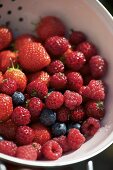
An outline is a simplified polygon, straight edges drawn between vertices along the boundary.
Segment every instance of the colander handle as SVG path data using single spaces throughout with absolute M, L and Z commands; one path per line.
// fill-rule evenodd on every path
M 93 161 L 89 160 L 91 161 L 88 161 L 87 166 L 87 170 L 94 170 L 93 165 Z

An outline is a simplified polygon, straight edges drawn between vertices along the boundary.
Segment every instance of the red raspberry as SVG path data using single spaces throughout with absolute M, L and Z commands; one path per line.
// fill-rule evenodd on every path
M 3 75 L 1 71 L 0 73 L 0 84 L 1 84 L 3 80 Z
M 73 111 L 72 110 L 70 116 L 72 121 L 77 122 L 82 121 L 84 118 L 85 114 L 84 110 L 82 106 L 80 106 L 76 107 Z
M 71 110 L 73 110 L 82 103 L 82 96 L 77 93 L 72 91 L 66 90 L 64 94 L 64 102 L 65 106 Z
M 56 109 L 60 108 L 63 104 L 64 100 L 64 96 L 62 95 L 63 94 L 57 91 L 54 91 L 50 93 L 47 97 L 45 101 L 46 107 L 50 109 Z
M 104 107 L 104 103 L 101 101 L 98 102 L 94 101 L 88 101 L 86 104 L 85 108 L 86 110 L 86 115 L 89 117 L 93 117 L 97 119 L 100 119 L 104 117 L 105 112 Z
M 17 128 L 17 126 L 13 123 L 11 119 L 8 120 L 2 123 L 0 123 L 0 135 L 7 139 L 8 140 L 13 140 L 15 137 L 16 132 Z
M 6 79 L 4 79 L 0 85 L 0 90 L 1 92 L 6 94 L 9 95 L 13 95 L 13 94 L 17 89 L 17 84 L 15 80 L 10 78 Z
M 69 120 L 70 110 L 64 106 L 63 106 L 57 110 L 57 120 L 61 122 L 67 122 Z
M 51 75 L 50 82 L 50 86 L 55 89 L 58 90 L 60 90 L 65 89 L 67 82 L 67 78 L 64 73 L 59 73 L 61 72 L 57 73 L 55 73 L 52 77 Z
M 15 108 L 12 113 L 11 118 L 12 120 L 17 126 L 26 125 L 30 123 L 30 120 L 31 116 L 29 110 L 23 107 L 19 106 Z
M 33 97 L 33 99 L 32 97 L 28 103 L 28 110 L 29 110 L 31 115 L 31 119 L 32 121 L 37 120 L 43 108 L 43 104 L 41 100 L 39 98 L 35 97 Z
M 70 147 L 67 140 L 67 137 L 62 135 L 62 136 L 54 138 L 52 139 L 55 140 L 58 144 L 59 142 L 59 144 L 61 147 L 63 151 L 63 152 L 67 152 L 70 151 Z
M 101 56 L 97 55 L 96 56 L 92 56 L 89 62 L 90 70 L 93 77 L 97 79 L 103 77 L 105 74 L 107 70 L 107 63 Z
M 33 81 L 27 85 L 27 93 L 31 95 L 31 96 L 35 96 L 40 98 L 41 99 L 42 99 L 47 95 L 48 91 L 47 85 L 45 83 L 37 81 Z
M 7 154 L 5 155 L 15 156 L 17 149 L 16 143 L 15 145 L 13 142 L 5 140 L 1 140 L 3 141 L 0 141 L 0 153 Z
M 34 138 L 34 142 L 38 143 L 42 145 L 47 142 L 47 141 L 51 139 L 51 135 L 48 128 L 42 124 L 40 123 L 36 123 L 32 125 L 32 127 L 34 131 L 35 137 Z
M 62 21 L 58 18 L 54 16 L 48 16 L 41 18 L 41 20 L 38 24 L 36 28 L 36 31 L 40 39 L 44 41 L 48 39 L 50 37 L 58 35 L 59 36 L 64 36 L 66 32 L 66 29 Z
M 81 134 L 79 130 L 75 128 L 71 128 L 73 129 L 70 129 L 67 137 L 68 143 L 70 147 L 72 150 L 76 150 L 81 147 L 81 146 L 85 141 L 85 137 Z
M 75 72 L 71 72 L 67 74 L 67 86 L 69 90 L 76 91 L 80 91 L 78 90 L 82 87 L 80 86 L 83 86 L 83 79 L 81 75 L 80 74 L 80 73 Z
M 54 60 L 56 61 L 53 61 L 48 65 L 47 70 L 48 73 L 53 74 L 61 72 L 64 72 L 64 63 L 63 65 L 62 61 L 58 60 Z
M 64 54 L 68 49 L 69 47 L 70 49 L 70 45 L 67 39 L 63 37 L 56 36 L 52 36 L 54 37 L 50 37 L 49 40 L 48 38 L 45 44 L 45 49 L 46 47 L 47 52 L 54 56 L 60 56 Z
M 84 33 L 79 31 L 72 31 L 72 32 L 69 38 L 69 42 L 73 45 L 77 45 L 82 42 L 86 40 L 86 37 Z
M 93 56 L 97 54 L 97 50 L 95 46 L 91 43 L 87 41 L 81 43 L 77 46 L 76 50 L 80 51 L 85 55 L 86 59 L 87 60 L 88 60 Z
M 92 117 L 90 117 L 85 121 L 84 121 L 81 127 L 81 130 L 84 135 L 89 136 L 89 137 L 94 135 L 98 130 L 100 128 L 100 124 L 99 120 L 96 119 Z
M 34 133 L 33 129 L 32 129 L 28 126 L 22 126 L 18 127 L 16 134 L 16 142 L 20 145 L 26 145 L 31 144 L 34 139 Z
M 52 160 L 56 160 L 62 156 L 62 149 L 60 145 L 55 141 L 53 140 L 51 140 L 47 142 L 43 145 L 42 150 L 43 156 L 47 159 Z
M 79 71 L 83 66 L 86 61 L 85 57 L 83 53 L 78 51 L 70 51 L 72 52 L 65 53 L 64 57 L 65 63 L 69 69 L 72 69 L 74 71 Z

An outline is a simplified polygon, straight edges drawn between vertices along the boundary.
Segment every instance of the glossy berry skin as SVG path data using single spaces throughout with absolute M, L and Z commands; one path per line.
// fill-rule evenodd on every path
M 56 113 L 53 111 L 49 109 L 45 109 L 47 108 L 43 109 L 43 111 L 41 113 L 40 118 L 40 122 L 45 125 L 48 126 L 49 126 L 55 123 L 56 119 Z
M 73 111 L 71 111 L 70 117 L 73 122 L 79 122 L 83 120 L 85 116 L 85 114 L 84 110 L 82 106 L 80 106 L 76 107 Z
M 63 94 L 57 91 L 54 91 L 50 93 L 45 100 L 46 107 L 49 109 L 56 109 L 60 108 L 63 104 L 64 100 L 64 96 L 62 95 Z
M 79 130 L 81 129 L 81 124 L 79 123 L 69 123 L 68 126 L 68 133 L 70 129 L 75 128 Z
M 69 41 L 71 45 L 77 45 L 86 40 L 86 37 L 84 33 L 80 31 L 72 31 L 72 32 L 69 38 Z
M 55 123 L 52 127 L 52 133 L 54 137 L 61 136 L 61 135 L 65 135 L 67 130 L 66 125 L 63 123 Z
M 2 136 L 0 136 L 0 141 L 4 140 Z
M 53 36 L 64 36 L 66 31 L 66 29 L 63 22 L 58 18 L 54 16 L 46 16 L 42 18 L 41 19 L 36 28 L 36 32 L 39 37 L 42 41 L 44 41 Z
M 62 107 L 58 109 L 56 113 L 57 113 L 57 120 L 64 123 L 65 122 L 67 122 L 69 120 L 70 110 L 64 106 L 62 106 Z
M 13 38 L 13 37 L 12 33 L 10 29 L 4 26 L 0 26 L 0 51 L 9 46 Z
M 86 121 L 84 121 L 81 127 L 81 130 L 84 135 L 88 137 L 92 136 L 99 130 L 100 126 L 100 121 L 99 120 L 92 117 L 88 117 L 90 118 L 86 119 Z
M 13 103 L 16 107 L 17 106 L 24 104 L 25 100 L 25 98 L 24 94 L 18 91 L 16 91 L 12 96 Z
M 51 160 L 56 160 L 62 156 L 62 149 L 60 145 L 55 141 L 53 140 L 51 140 L 47 142 L 43 145 L 42 150 L 43 155 L 46 159 Z
M 78 51 L 70 51 L 72 52 L 65 53 L 64 58 L 66 66 L 70 69 L 74 71 L 78 71 L 82 68 L 86 61 L 85 57 L 83 53 Z
M 55 73 L 55 74 L 51 76 L 50 81 L 50 86 L 55 89 L 58 90 L 60 90 L 65 89 L 67 82 L 67 78 L 64 73 L 62 73 L 58 72 L 60 73 Z
M 14 123 L 18 126 L 26 125 L 30 123 L 30 120 L 31 116 L 29 110 L 23 107 L 19 106 L 15 108 L 12 113 L 11 118 Z

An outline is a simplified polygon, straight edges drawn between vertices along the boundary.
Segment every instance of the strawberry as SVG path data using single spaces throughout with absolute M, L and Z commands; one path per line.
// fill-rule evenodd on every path
M 29 72 L 35 72 L 40 70 L 49 65 L 51 61 L 50 57 L 43 46 L 39 43 L 35 43 L 31 42 L 33 43 L 26 43 L 21 49 L 18 54 L 19 58 L 18 59 L 20 64 L 23 69 Z
M 84 33 L 80 31 L 72 31 L 72 32 L 69 38 L 69 42 L 73 45 L 77 45 L 82 42 L 86 40 L 86 37 Z
M 1 92 L 0 97 L 0 122 L 4 122 L 4 121 L 8 120 L 12 113 L 13 109 L 12 98 L 9 96 L 5 94 L 2 94 Z
M 58 18 L 54 16 L 48 16 L 41 18 L 41 19 L 36 28 L 36 32 L 40 39 L 44 41 L 53 36 L 64 36 L 66 32 L 66 29 L 63 22 Z
M 10 29 L 4 26 L 0 26 L 0 50 L 2 50 L 10 45 L 11 41 L 12 41 L 13 37 L 12 33 Z
M 19 69 L 13 68 L 11 68 L 7 70 L 4 75 L 4 79 L 10 78 L 15 80 L 17 84 L 17 90 L 21 92 L 23 92 L 24 91 L 26 87 L 27 81 L 26 75 L 23 73 L 25 72 L 23 72 Z

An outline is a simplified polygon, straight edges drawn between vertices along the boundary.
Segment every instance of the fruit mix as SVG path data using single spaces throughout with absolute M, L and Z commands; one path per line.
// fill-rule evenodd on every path
M 59 18 L 52 16 L 47 16 L 42 18 L 36 27 L 36 31 L 37 37 L 29 34 L 23 34 L 14 39 L 12 32 L 10 29 L 4 26 L 0 26 L 0 152 L 8 155 L 23 159 L 32 160 L 39 160 L 44 159 L 55 160 L 59 158 L 67 152 L 76 150 L 81 147 L 81 145 L 96 133 L 100 127 L 100 123 L 105 114 L 104 104 L 106 95 L 105 84 L 102 79 L 105 75 L 107 70 L 107 63 L 103 57 L 99 55 L 97 47 L 89 41 L 86 35 L 80 31 L 72 30 L 68 33 L 65 25 Z

